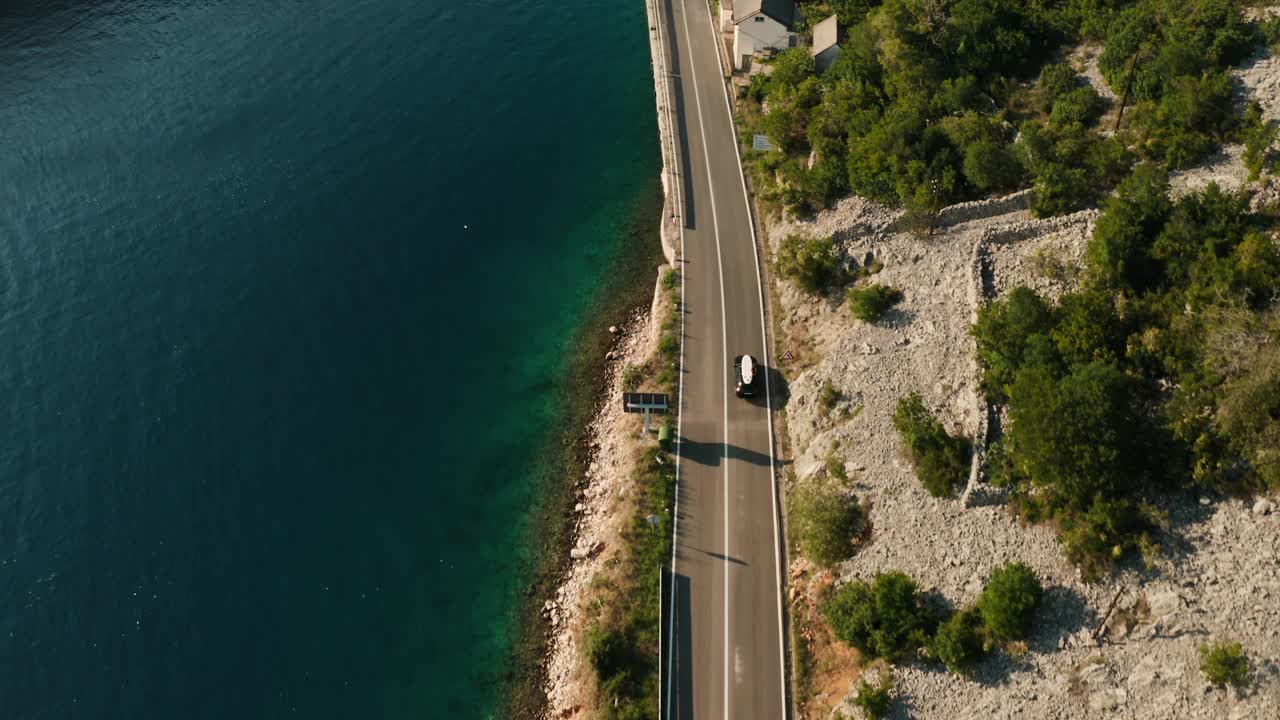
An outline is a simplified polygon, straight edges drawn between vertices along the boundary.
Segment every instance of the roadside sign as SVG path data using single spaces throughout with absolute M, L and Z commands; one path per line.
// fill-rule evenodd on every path
M 790 362 L 794 360 L 793 353 L 789 350 L 787 350 L 782 357 L 783 362 Z
M 650 414 L 664 414 L 668 413 L 669 396 L 665 393 L 640 393 L 624 392 L 623 396 L 624 412 L 633 413 L 643 412 L 645 416 L 645 432 L 649 432 L 651 429 Z
M 659 414 L 667 414 L 669 397 L 666 393 L 640 393 L 624 392 L 623 396 L 624 404 L 624 411 L 633 413 L 644 412 L 653 412 Z

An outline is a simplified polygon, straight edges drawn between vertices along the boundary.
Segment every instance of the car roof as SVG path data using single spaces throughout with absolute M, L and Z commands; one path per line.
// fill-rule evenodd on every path
M 742 356 L 741 371 L 743 381 L 750 384 L 754 378 L 755 363 L 753 357 L 749 355 Z

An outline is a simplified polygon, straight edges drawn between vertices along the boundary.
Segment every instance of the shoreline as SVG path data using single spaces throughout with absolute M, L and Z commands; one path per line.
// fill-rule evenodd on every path
M 549 466 L 538 492 L 539 502 L 528 525 L 525 543 L 538 546 L 519 599 L 514 608 L 514 633 L 504 685 L 495 702 L 496 717 L 523 718 L 542 717 L 546 711 L 547 655 L 554 641 L 553 626 L 542 610 L 546 599 L 555 595 L 573 567 L 570 550 L 578 540 L 577 516 L 573 511 L 594 455 L 590 446 L 592 425 L 619 366 L 613 356 L 622 339 L 607 332 L 611 325 L 625 324 L 651 307 L 648 282 L 641 282 L 660 257 L 651 246 L 654 212 L 659 188 L 653 187 L 639 196 L 629 210 L 625 235 L 618 253 L 591 301 L 592 306 L 569 346 L 575 354 L 562 376 L 560 390 L 560 428 L 550 433 L 543 452 Z
M 642 446 L 635 432 L 636 418 L 629 418 L 610 400 L 623 391 L 623 368 L 640 364 L 657 354 L 661 320 L 667 308 L 660 280 L 665 269 L 678 268 L 679 218 L 675 153 L 669 86 L 654 0 L 645 0 L 661 164 L 660 175 L 662 199 L 661 215 L 657 219 L 659 243 L 665 262 L 652 271 L 652 290 L 647 309 L 632 306 L 614 339 L 614 349 L 607 353 L 596 380 L 589 387 L 606 393 L 576 435 L 587 451 L 574 483 L 573 528 L 566 539 L 570 549 L 560 552 L 554 592 L 531 604 L 538 608 L 538 624 L 547 640 L 538 662 L 541 704 L 530 717 L 563 719 L 580 717 L 587 707 L 594 679 L 589 677 L 577 642 L 585 628 L 583 602 L 588 598 L 592 582 L 606 565 L 619 557 L 624 545 L 616 541 L 629 516 L 627 501 L 637 450 Z M 633 281 L 638 285 L 645 276 L 638 273 Z

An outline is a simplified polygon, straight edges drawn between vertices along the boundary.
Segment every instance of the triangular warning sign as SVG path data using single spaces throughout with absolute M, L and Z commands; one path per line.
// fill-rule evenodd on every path
M 784 353 L 782 360 L 785 362 L 790 362 L 794 359 L 793 355 L 790 350 L 789 350 Z

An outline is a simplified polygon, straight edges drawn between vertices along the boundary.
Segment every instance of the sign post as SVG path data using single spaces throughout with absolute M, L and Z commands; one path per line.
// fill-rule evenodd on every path
M 645 417 L 645 433 L 651 432 L 651 421 L 650 417 L 652 413 L 664 414 L 668 413 L 668 406 L 669 396 L 664 393 L 641 393 L 623 392 L 624 411 L 630 413 L 643 412 Z

